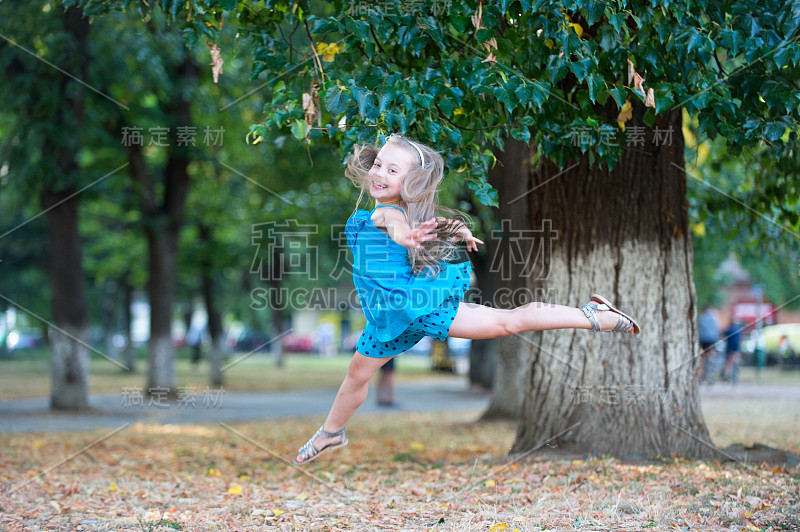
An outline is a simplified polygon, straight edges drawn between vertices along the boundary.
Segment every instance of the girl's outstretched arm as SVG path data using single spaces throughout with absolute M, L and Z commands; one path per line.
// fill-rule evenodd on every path
M 472 233 L 468 226 L 462 220 L 453 220 L 441 217 L 437 218 L 437 225 L 442 225 L 455 222 L 460 237 L 465 241 L 467 251 L 478 251 L 477 244 L 484 244 L 484 242 L 476 238 Z
M 390 238 L 402 246 L 409 248 L 419 248 L 423 242 L 436 238 L 437 234 L 434 232 L 437 226 L 436 218 L 433 218 L 422 223 L 416 229 L 411 229 L 403 213 L 397 209 L 389 208 L 380 208 L 374 212 L 372 220 L 373 224 L 379 228 L 385 229 Z

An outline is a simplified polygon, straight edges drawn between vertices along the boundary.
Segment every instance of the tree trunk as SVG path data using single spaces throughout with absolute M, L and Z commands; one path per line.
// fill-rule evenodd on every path
M 73 197 L 75 187 L 60 188 L 57 181 L 49 180 L 40 196 L 40 204 L 47 213 L 50 258 L 48 268 L 51 288 L 53 321 L 58 330 L 52 329 L 49 336 L 52 348 L 51 371 L 51 408 L 59 410 L 78 410 L 88 408 L 88 377 L 90 357 L 86 342 L 88 338 L 88 321 L 82 265 L 82 245 L 79 232 L 79 197 Z M 64 12 L 64 27 L 67 35 L 74 39 L 75 63 L 69 67 L 83 79 L 87 79 L 89 57 L 87 47 L 87 41 L 90 29 L 88 18 L 84 18 L 81 10 L 72 6 Z M 83 90 L 67 90 L 70 79 L 62 75 L 58 79 L 64 95 L 64 115 L 76 132 L 81 130 L 85 115 L 84 94 Z M 60 176 L 65 182 L 74 179 L 79 170 L 74 151 L 63 145 L 54 149 L 49 142 L 45 142 L 43 157 L 57 157 Z M 58 124 L 63 117 L 53 117 Z
M 491 260 L 489 277 L 492 285 L 498 287 L 493 294 L 493 306 L 507 308 L 533 300 L 525 290 L 530 273 L 526 269 L 536 265 L 525 252 L 525 247 L 519 244 L 526 242 L 528 233 L 519 232 L 528 229 L 528 197 L 523 195 L 529 190 L 532 151 L 526 143 L 509 138 L 505 141 L 504 151 L 497 153 L 498 163 L 489 174 L 490 183 L 498 190 L 501 200 L 501 205 L 498 213 L 501 217 L 501 228 L 492 235 L 486 235 L 496 246 Z M 495 339 L 495 369 L 493 394 L 489 405 L 482 419 L 518 419 L 522 404 L 529 343 L 529 334 Z
M 276 367 L 283 367 L 284 361 L 284 351 L 282 347 L 282 340 L 280 336 L 284 331 L 284 311 L 279 301 L 281 289 L 283 267 L 282 266 L 283 256 L 278 246 L 272 246 L 272 255 L 269 267 L 273 270 L 267 283 L 270 288 L 269 294 L 270 302 L 272 325 L 274 334 L 270 348 Z
M 174 368 L 175 354 L 171 335 L 176 275 L 177 250 L 185 203 L 190 184 L 188 170 L 190 146 L 179 146 L 173 142 L 169 145 L 166 165 L 163 171 L 163 196 L 158 198 L 157 188 L 148 171 L 139 145 L 128 145 L 129 160 L 132 178 L 139 186 L 143 204 L 143 211 L 147 220 L 145 227 L 148 245 L 148 295 L 150 307 L 150 326 L 148 384 L 150 393 L 155 388 L 168 389 L 171 394 L 176 393 Z M 174 92 L 165 110 L 169 121 L 170 131 L 176 131 L 177 127 L 192 127 L 191 102 L 187 100 L 187 87 L 191 86 L 197 75 L 197 67 L 188 56 L 177 70 Z
M 211 339 L 211 348 L 209 354 L 209 366 L 211 386 L 219 387 L 223 386 L 222 360 L 223 346 L 223 330 L 221 313 L 217 305 L 217 293 L 214 281 L 214 267 L 206 255 L 202 262 L 202 291 L 208 319 L 207 320 L 208 331 Z M 201 242 L 209 246 L 212 241 L 212 230 L 208 225 L 199 224 L 199 235 Z
M 160 388 L 175 391 L 175 378 L 174 369 L 175 353 L 172 341 L 172 313 L 174 301 L 175 279 L 176 275 L 175 268 L 177 249 L 177 238 L 169 230 L 159 231 L 152 228 L 147 228 L 147 237 L 149 253 L 148 270 L 149 274 L 148 295 L 150 306 L 150 336 L 148 348 L 149 361 L 148 372 L 148 389 Z
M 50 407 L 57 410 L 78 410 L 88 408 L 88 377 L 90 357 L 87 345 L 88 337 L 88 314 L 85 299 L 82 263 L 82 249 L 78 226 L 79 215 L 77 198 L 65 199 L 75 192 L 70 189 L 57 193 L 45 191 L 41 194 L 41 207 L 46 210 L 61 201 L 59 205 L 47 211 L 49 235 L 49 273 L 52 296 L 53 322 L 59 330 L 53 328 L 49 335 L 52 348 L 51 371 L 51 390 Z
M 136 355 L 132 340 L 133 328 L 132 306 L 133 300 L 133 289 L 128 280 L 128 273 L 120 284 L 122 289 L 124 310 L 123 312 L 124 326 L 125 333 L 127 337 L 127 341 L 124 350 L 123 360 L 128 372 L 132 373 L 135 372 Z
M 546 160 L 532 174 L 535 192 L 529 195 L 531 226 L 535 227 L 550 219 L 559 236 L 547 252 L 549 276 L 533 286 L 552 290 L 556 301 L 577 306 L 584 304 L 593 293 L 603 294 L 639 321 L 643 332 L 637 336 L 592 333 L 584 330 L 543 332 L 535 346 L 527 347 L 529 364 L 520 422 L 512 453 L 555 448 L 560 452 L 636 458 L 677 455 L 707 458 L 713 451 L 699 405 L 696 371 L 698 354 L 695 324 L 696 304 L 692 272 L 692 247 L 689 233 L 680 110 L 675 110 L 656 122 L 655 127 L 673 132 L 670 145 L 654 145 L 652 128 L 645 128 L 645 145 L 627 148 L 620 162 L 612 171 L 592 166 L 584 155 L 578 168 L 563 172 Z M 642 124 L 643 108 L 636 104 L 631 124 Z

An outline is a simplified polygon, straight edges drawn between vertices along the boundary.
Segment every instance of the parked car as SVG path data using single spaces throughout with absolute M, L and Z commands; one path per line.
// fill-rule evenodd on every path
M 42 334 L 40 331 L 33 330 L 29 331 L 17 330 L 11 330 L 6 337 L 6 346 L 9 351 L 19 350 L 37 347 L 42 345 L 44 342 Z
M 314 352 L 314 338 L 310 335 L 289 334 L 282 338 L 282 345 L 284 352 L 290 352 L 309 353 Z
M 225 344 L 226 348 L 232 351 L 243 352 L 268 352 L 270 349 L 270 337 L 264 334 L 240 324 L 235 324 L 230 327 L 226 335 Z

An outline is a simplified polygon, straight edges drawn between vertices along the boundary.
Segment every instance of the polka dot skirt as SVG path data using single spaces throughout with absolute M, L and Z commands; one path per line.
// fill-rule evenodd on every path
M 425 336 L 430 336 L 440 340 L 445 340 L 457 312 L 460 299 L 454 296 L 450 296 L 434 311 L 422 317 L 418 318 L 398 337 L 387 342 L 382 342 L 376 339 L 372 333 L 372 329 L 369 324 L 359 339 L 356 350 L 367 357 L 378 358 L 389 357 L 400 354 L 410 349 Z

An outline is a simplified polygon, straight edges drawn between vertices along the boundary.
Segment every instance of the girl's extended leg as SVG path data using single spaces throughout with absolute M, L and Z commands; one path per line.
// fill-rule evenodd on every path
M 471 339 L 483 339 L 507 336 L 521 332 L 568 328 L 591 329 L 591 323 L 579 308 L 538 302 L 534 302 L 512 309 L 501 309 L 470 303 L 460 302 L 457 313 L 449 331 L 449 336 Z M 620 317 L 612 311 L 597 311 L 597 317 L 602 329 L 612 329 Z
M 324 430 L 328 432 L 335 432 L 341 429 L 367 397 L 369 381 L 377 370 L 393 357 L 379 358 L 367 357 L 356 351 L 350 363 L 346 377 L 341 385 L 327 418 L 323 425 Z M 327 438 L 320 436 L 314 442 L 314 447 L 321 450 L 329 443 L 336 442 L 339 438 Z M 295 461 L 303 460 L 299 453 Z

